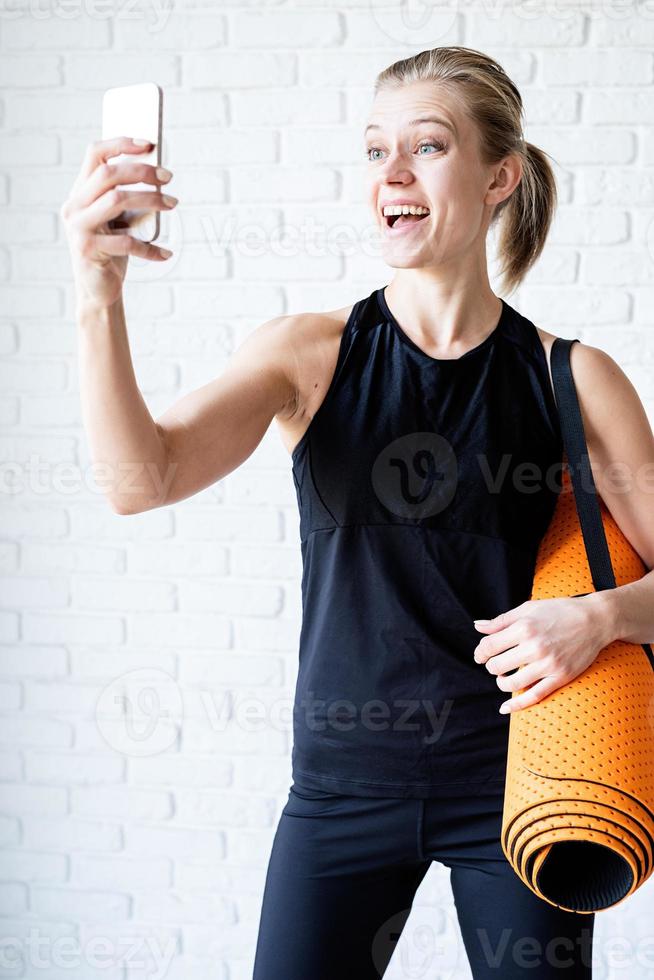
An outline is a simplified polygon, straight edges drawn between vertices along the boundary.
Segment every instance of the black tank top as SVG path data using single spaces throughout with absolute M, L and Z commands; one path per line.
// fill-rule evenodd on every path
M 337 364 L 326 395 L 291 457 L 300 516 L 302 616 L 293 720 L 292 776 L 297 786 L 361 796 L 429 797 L 444 787 L 504 780 L 510 715 L 499 714 L 499 705 L 510 698 L 484 666 L 473 661 L 473 650 L 484 634 L 476 631 L 472 619 L 491 618 L 529 599 L 538 546 L 552 515 L 561 484 L 563 444 L 543 346 L 533 323 L 502 300 L 502 313 L 493 333 L 458 359 L 436 359 L 421 350 L 394 320 L 381 287 L 353 305 L 341 338 Z

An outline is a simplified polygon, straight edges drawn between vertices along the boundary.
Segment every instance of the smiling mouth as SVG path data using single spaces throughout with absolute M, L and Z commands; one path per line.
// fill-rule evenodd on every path
M 416 223 L 430 216 L 430 214 L 417 215 L 405 214 L 401 215 L 393 215 L 383 216 L 387 226 L 391 228 L 400 221 L 400 224 Z

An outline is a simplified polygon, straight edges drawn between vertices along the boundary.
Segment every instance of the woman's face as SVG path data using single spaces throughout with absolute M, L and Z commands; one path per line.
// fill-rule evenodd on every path
M 441 86 L 432 82 L 420 82 L 378 92 L 374 100 L 365 133 L 367 199 L 381 230 L 382 256 L 393 267 L 421 267 L 459 261 L 472 249 L 485 256 L 485 237 L 494 206 L 510 194 L 520 177 L 520 165 L 517 156 L 506 157 L 503 163 L 492 165 L 483 164 L 479 154 L 477 129 L 456 99 Z M 430 213 L 419 220 L 413 218 L 410 223 L 401 222 L 393 230 L 382 213 L 384 203 L 406 200 L 428 207 Z M 419 119 L 438 120 L 414 123 Z

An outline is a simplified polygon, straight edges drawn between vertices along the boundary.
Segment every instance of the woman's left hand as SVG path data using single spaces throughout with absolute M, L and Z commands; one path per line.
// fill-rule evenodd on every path
M 473 651 L 475 661 L 485 665 L 489 672 L 497 676 L 498 687 L 506 692 L 529 688 L 500 706 L 502 714 L 532 705 L 580 675 L 595 659 L 602 648 L 615 638 L 607 634 L 609 625 L 595 603 L 598 594 L 591 592 L 588 596 L 530 600 L 491 619 L 475 621 L 475 629 L 486 634 Z M 501 676 L 516 668 L 521 668 L 509 676 Z

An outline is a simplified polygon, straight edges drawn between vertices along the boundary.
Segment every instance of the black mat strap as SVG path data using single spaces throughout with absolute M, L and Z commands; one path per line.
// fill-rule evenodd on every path
M 566 455 L 584 542 L 594 587 L 598 591 L 616 587 L 616 583 L 601 515 L 598 497 L 590 465 L 579 402 L 570 366 L 570 348 L 578 339 L 568 339 L 557 337 L 553 343 L 550 356 L 552 377 Z
M 600 510 L 599 501 L 590 465 L 579 402 L 570 366 L 570 349 L 578 338 L 568 339 L 557 337 L 552 345 L 550 359 L 555 396 L 558 408 L 562 435 L 581 528 L 593 583 L 596 591 L 617 587 Z M 650 664 L 654 671 L 654 651 L 650 643 L 640 643 Z

